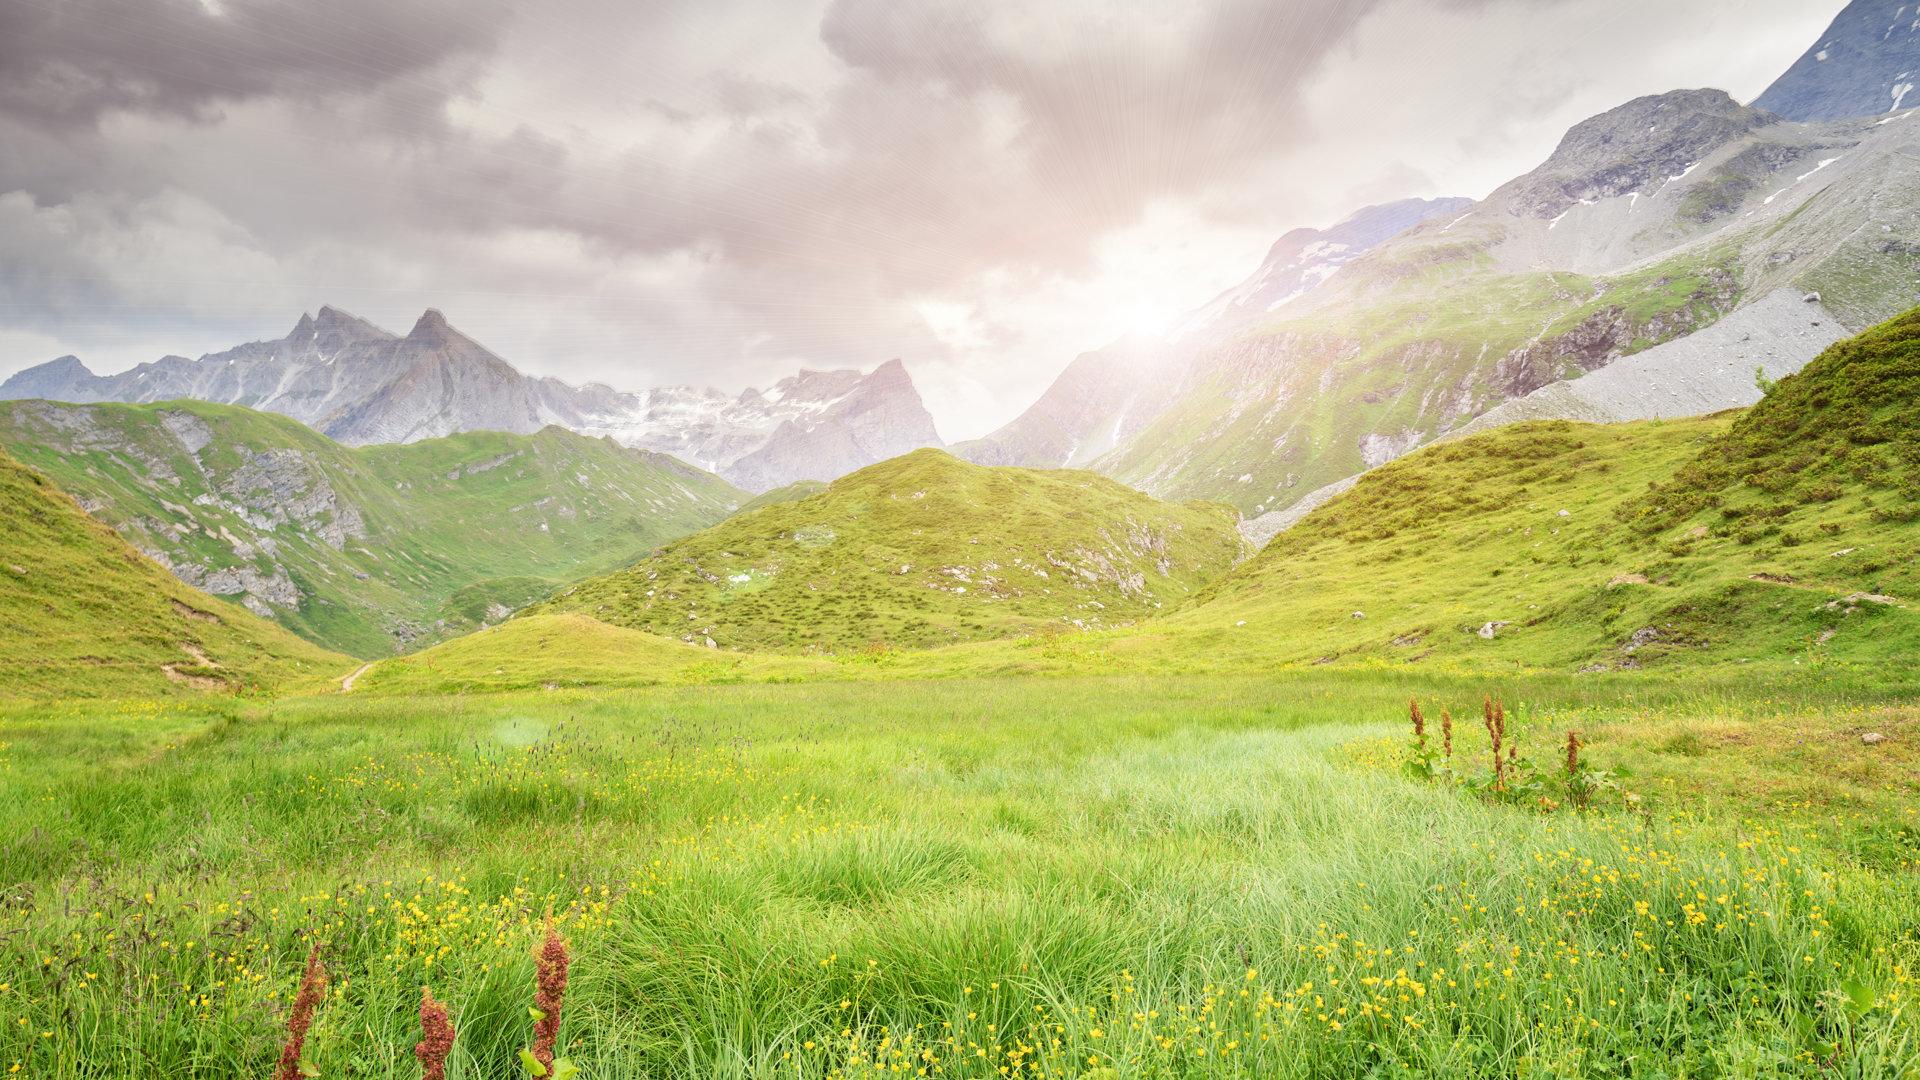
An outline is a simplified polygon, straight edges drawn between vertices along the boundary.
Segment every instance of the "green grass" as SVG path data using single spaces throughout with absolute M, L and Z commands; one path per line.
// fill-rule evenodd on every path
M 70 706 L 0 714 L 0 1066 L 43 1077 L 263 1075 L 309 938 L 324 940 L 336 990 L 321 1010 L 308 1057 L 324 1076 L 412 1078 L 413 1006 L 424 982 L 455 1012 L 455 1078 L 510 1076 L 529 1027 L 530 947 L 550 910 L 575 951 L 561 1042 L 588 1077 L 804 1077 L 885 1075 L 1111 1077 L 1902 1076 L 1916 1069 L 1914 912 L 1914 715 L 1882 693 L 1740 679 L 1461 679 L 1386 672 L 1306 672 L 1280 676 L 960 680 L 415 698 L 342 698 L 135 708 Z M 1596 762 L 1643 764 L 1644 808 L 1540 815 L 1405 778 L 1398 769 L 1406 695 L 1467 715 L 1485 690 L 1505 693 L 1526 752 L 1550 763 L 1563 727 L 1585 728 Z M 1859 765 L 1861 724 L 1892 732 L 1891 757 Z M 1455 733 L 1463 762 L 1482 743 L 1465 724 Z
M 1229 569 L 1244 549 L 1226 506 L 1162 503 L 1093 473 L 974 466 L 936 450 L 923 450 L 850 474 L 817 494 L 740 514 L 630 567 L 571 589 L 534 611 L 569 611 L 693 644 L 761 651 L 830 651 L 869 647 L 922 647 L 1022 633 L 1044 627 L 1111 628 L 1174 606 Z
M 335 680 L 351 666 L 349 659 L 310 644 L 244 610 L 189 589 L 85 513 L 44 478 L 0 451 L 0 697 L 160 697 L 216 691 L 259 691 Z
M 295 603 L 255 599 L 255 609 L 317 643 L 362 657 L 386 656 L 464 633 L 573 581 L 632 563 L 662 543 L 719 521 L 743 496 L 718 478 L 666 457 L 551 428 L 530 436 L 477 432 L 403 445 L 346 448 L 289 419 L 236 407 L 184 401 L 141 406 L 0 402 L 0 442 L 87 504 L 140 548 L 165 554 L 174 564 L 280 575 L 297 594 Z M 209 441 L 194 454 L 173 428 L 201 432 Z M 282 471 L 277 478 L 260 462 L 274 461 Z

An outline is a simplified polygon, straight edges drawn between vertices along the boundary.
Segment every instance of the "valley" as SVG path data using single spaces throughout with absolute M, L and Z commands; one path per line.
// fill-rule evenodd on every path
M 1793 5 L 1303 5 L 1269 12 L 1206 0 L 1161 11 L 932 4 L 500 9 L 292 12 L 244 0 L 158 8 L 0 17 L 0 124 L 33 173 L 0 154 L 0 232 L 20 254 L 0 285 L 0 822 L 0 1075 L 24 1079 L 871 1080 L 1920 1079 L 1920 180 L 1920 10 L 1906 0 L 1851 0 L 1818 38 Z M 317 302 L 334 295 L 410 330 Z

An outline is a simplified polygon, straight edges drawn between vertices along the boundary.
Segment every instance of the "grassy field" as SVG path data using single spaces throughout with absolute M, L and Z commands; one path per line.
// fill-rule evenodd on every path
M 509 1077 L 528 1038 L 532 944 L 550 911 L 575 952 L 560 1044 L 587 1077 L 1056 1076 L 1902 1077 L 1920 1069 L 1915 796 L 1920 738 L 1910 687 L 1650 674 L 1472 679 L 1415 673 L 1319 670 L 1270 676 L 872 681 L 418 698 L 362 696 L 11 708 L 0 725 L 0 1066 L 34 1078 L 264 1076 L 309 940 L 321 940 L 334 979 L 307 1054 L 322 1077 L 415 1077 L 413 1010 L 423 983 L 453 1008 L 456 1078 Z M 1456 770 L 1471 780 L 1488 749 L 1477 719 L 1484 692 L 1502 694 L 1523 753 L 1551 775 L 1567 727 L 1585 731 L 1592 765 L 1634 774 L 1584 812 L 1491 802 L 1466 787 L 1407 775 L 1406 697 L 1453 711 Z

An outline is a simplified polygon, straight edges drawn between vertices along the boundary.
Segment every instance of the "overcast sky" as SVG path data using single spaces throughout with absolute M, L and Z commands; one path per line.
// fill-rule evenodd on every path
M 1749 101 L 1815 40 L 1840 0 L 497 0 L 5 0 L 0 3 L 0 375 L 71 352 L 102 373 L 170 352 L 192 355 L 287 332 L 300 313 L 330 303 L 402 332 L 428 306 L 526 371 L 635 389 L 658 384 L 765 385 L 796 369 L 906 361 L 948 439 L 979 436 L 1023 409 L 1076 353 L 1166 322 L 1248 274 L 1277 235 L 1392 197 L 1483 194 L 1543 158 L 1570 124 L 1640 94 L 1711 85 Z

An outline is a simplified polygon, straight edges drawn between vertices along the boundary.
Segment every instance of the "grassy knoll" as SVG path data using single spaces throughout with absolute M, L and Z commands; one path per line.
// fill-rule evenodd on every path
M 1110 627 L 1173 607 L 1231 568 L 1244 549 L 1229 508 L 1215 505 L 1163 503 L 1093 473 L 975 466 L 937 450 L 921 450 L 844 476 L 817 494 L 764 506 L 673 544 L 629 568 L 583 583 L 535 610 L 578 612 L 603 621 L 697 644 L 748 650 L 823 651 L 880 646 L 924 647 L 1015 634 L 1041 627 Z
M 136 551 L 110 529 L 92 519 L 40 475 L 0 452 L 0 697 L 147 696 L 246 691 L 318 684 L 352 667 L 347 657 L 319 648 L 242 609 L 193 590 Z
M 577 956 L 560 1039 L 587 1077 L 1807 1076 L 1902 1077 L 1916 1068 L 1915 712 L 1895 695 L 1707 676 L 1677 683 L 1649 673 L 1488 681 L 1400 672 L 1317 672 L 1270 676 L 850 682 L 422 698 L 337 696 L 277 702 L 63 707 L 0 714 L 0 1067 L 38 1077 L 263 1075 L 309 938 L 323 939 L 335 981 L 307 1055 L 323 1076 L 414 1077 L 412 1008 L 423 983 L 454 1008 L 456 1079 L 517 1075 L 538 923 L 551 910 Z M 1468 717 L 1486 689 L 1504 692 L 1525 752 L 1550 767 L 1564 727 L 1582 727 L 1599 765 L 1636 764 L 1643 801 L 1542 815 L 1403 774 L 1405 696 Z M 1454 734 L 1463 771 L 1486 742 L 1464 719 Z M 1870 757 L 1861 729 L 1888 734 Z

